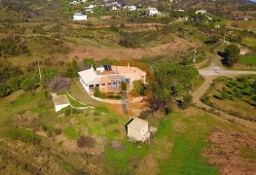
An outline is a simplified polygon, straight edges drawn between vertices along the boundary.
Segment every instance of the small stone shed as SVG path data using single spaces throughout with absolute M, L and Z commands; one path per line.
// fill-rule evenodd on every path
M 66 107 L 70 105 L 70 103 L 66 95 L 60 95 L 52 94 L 52 98 L 55 108 L 55 112 L 57 112 Z
M 129 121 L 126 125 L 127 133 L 127 137 L 128 135 L 129 139 L 136 141 L 143 141 L 143 142 L 149 139 L 150 137 L 149 126 L 148 121 L 137 118 L 133 118 L 133 119 Z

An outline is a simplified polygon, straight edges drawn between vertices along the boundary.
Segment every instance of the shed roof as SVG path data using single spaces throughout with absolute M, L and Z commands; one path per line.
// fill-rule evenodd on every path
M 85 15 L 80 13 L 76 13 L 72 16 L 87 16 Z
M 66 95 L 61 95 L 57 96 L 59 95 L 54 95 L 52 98 L 54 105 L 57 106 L 58 105 L 69 104 L 69 101 Z
M 127 126 L 128 128 L 132 128 L 137 130 L 141 130 L 143 128 L 148 126 L 148 121 L 137 118 L 134 118 Z

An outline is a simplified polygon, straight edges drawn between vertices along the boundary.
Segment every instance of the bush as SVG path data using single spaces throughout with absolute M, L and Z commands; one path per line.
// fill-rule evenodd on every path
M 21 84 L 21 81 L 19 77 L 13 77 L 7 81 L 7 85 L 10 89 L 11 90 L 13 91 L 19 89 Z
M 100 97 L 101 95 L 100 91 L 98 87 L 95 87 L 94 92 L 94 96 L 96 97 Z
M 95 145 L 95 139 L 89 136 L 85 137 L 87 136 L 80 136 L 77 141 L 77 146 L 80 148 L 86 147 L 89 148 L 93 148 Z
M 71 109 L 69 108 L 68 107 L 65 111 L 65 116 L 70 116 L 71 113 Z
M 37 82 L 35 80 L 31 79 L 25 79 L 23 82 L 22 80 L 21 87 L 24 91 L 27 91 L 35 89 L 37 86 Z
M 64 74 L 66 77 L 73 78 L 78 77 L 78 73 L 76 73 L 80 70 L 79 69 L 77 61 L 73 60 L 75 61 L 70 62 L 72 63 L 67 64 Z
M 5 84 L 1 83 L 0 84 L 0 97 L 3 97 L 7 95 L 7 88 Z
M 55 134 L 58 135 L 62 134 L 62 129 L 60 128 L 56 128 L 55 130 Z

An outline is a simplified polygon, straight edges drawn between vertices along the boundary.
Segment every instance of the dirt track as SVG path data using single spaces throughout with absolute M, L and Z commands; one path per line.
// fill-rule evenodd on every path
M 216 56 L 215 58 L 209 66 L 203 69 L 199 70 L 199 73 L 205 78 L 205 82 L 192 94 L 193 98 L 193 103 L 198 107 L 208 111 L 215 116 L 221 117 L 221 118 L 246 127 L 256 130 L 256 123 L 251 122 L 243 119 L 238 118 L 223 112 L 215 109 L 203 103 L 200 99 L 207 91 L 209 88 L 214 79 L 221 76 L 233 77 L 235 76 L 249 74 L 256 74 L 256 71 L 233 71 L 235 70 L 230 71 L 225 69 L 222 65 L 219 58 Z

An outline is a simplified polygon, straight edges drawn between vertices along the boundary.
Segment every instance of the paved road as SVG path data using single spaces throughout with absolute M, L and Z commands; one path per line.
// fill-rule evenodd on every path
M 228 70 L 223 67 L 220 61 L 220 58 L 216 56 L 215 58 L 208 67 L 198 70 L 199 72 L 205 79 L 204 83 L 192 94 L 193 98 L 193 102 L 197 107 L 206 109 L 208 111 L 213 111 L 219 115 L 214 115 L 226 120 L 232 121 L 237 124 L 239 124 L 252 129 L 256 129 L 256 123 L 251 122 L 243 119 L 238 118 L 215 109 L 210 106 L 207 105 L 200 100 L 201 97 L 206 93 L 214 79 L 221 76 L 233 77 L 235 76 L 249 74 L 256 74 L 256 71 L 242 71 Z

